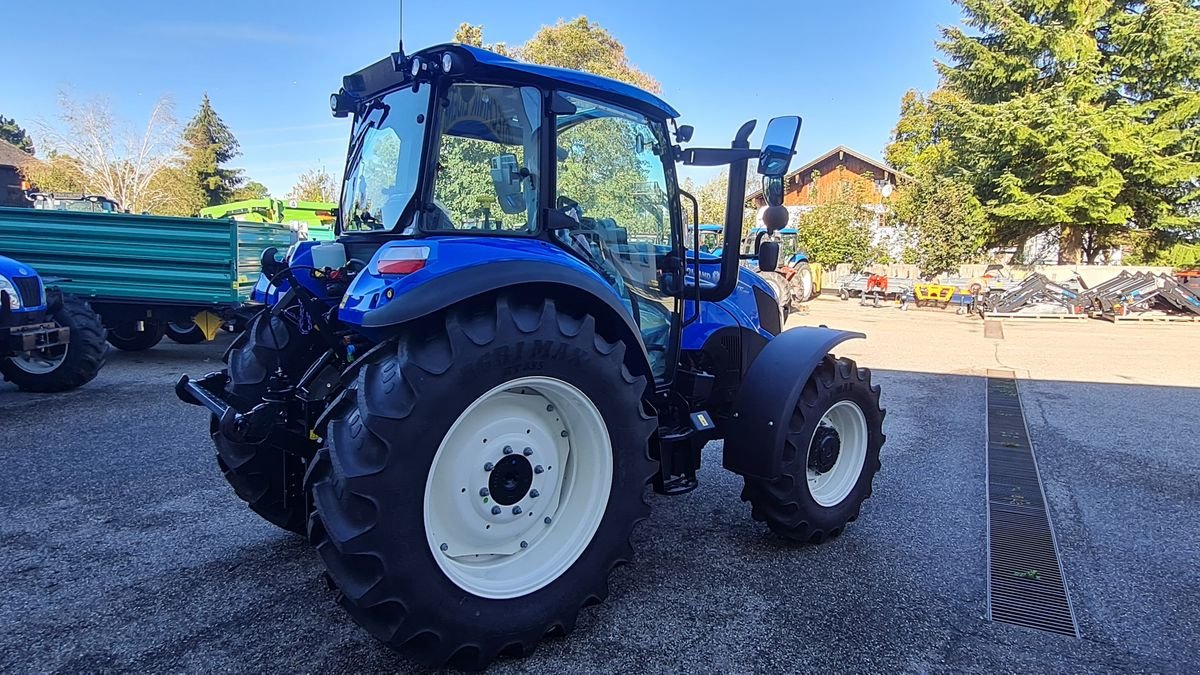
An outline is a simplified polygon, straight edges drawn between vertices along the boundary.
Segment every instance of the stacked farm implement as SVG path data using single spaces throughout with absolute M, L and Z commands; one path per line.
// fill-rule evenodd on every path
M 859 274 L 842 281 L 839 288 L 839 296 L 843 301 L 848 300 L 852 297 L 859 297 L 860 305 L 867 306 L 879 307 L 891 302 L 898 302 L 902 303 L 911 296 L 913 289 L 913 284 L 910 280 L 900 279 L 891 279 L 887 276 L 882 274 Z
M 1082 281 L 1059 284 L 1040 274 L 1032 274 L 1011 290 L 999 296 L 987 299 L 980 305 L 981 315 L 991 318 L 1103 318 L 1114 322 L 1137 321 L 1187 321 L 1200 322 L 1200 286 L 1183 284 L 1170 274 L 1134 273 L 1123 271 L 1116 276 L 1090 288 L 1083 287 Z

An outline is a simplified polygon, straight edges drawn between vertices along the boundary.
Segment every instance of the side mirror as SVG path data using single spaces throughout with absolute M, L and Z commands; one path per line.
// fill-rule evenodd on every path
M 675 134 L 676 141 L 680 143 L 686 143 L 690 141 L 694 133 L 694 127 L 691 125 L 683 125 L 678 127 Z
M 523 174 L 518 168 L 516 156 L 511 153 L 504 153 L 492 158 L 491 163 L 491 176 L 497 199 L 502 211 L 506 214 L 517 214 L 525 212 L 526 206 L 523 190 Z
M 758 265 L 761 272 L 773 272 L 778 268 L 778 264 L 780 252 L 780 244 L 776 241 L 767 240 L 760 242 L 758 252 Z
M 782 178 L 787 172 L 794 151 L 801 125 L 801 119 L 797 116 L 785 116 L 774 118 L 770 121 L 764 134 L 763 142 L 758 165 L 758 172 L 765 176 Z

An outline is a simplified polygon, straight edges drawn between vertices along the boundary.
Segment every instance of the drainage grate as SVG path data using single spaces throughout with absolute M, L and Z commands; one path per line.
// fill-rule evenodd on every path
M 989 564 L 988 587 L 988 615 L 991 620 L 1077 637 L 1079 633 L 1068 594 L 1056 543 L 1014 376 L 1011 371 L 987 371 L 987 435 L 988 542 Z
M 994 339 L 1004 339 L 1003 327 L 1001 321 L 993 319 L 986 319 L 984 322 L 984 337 Z

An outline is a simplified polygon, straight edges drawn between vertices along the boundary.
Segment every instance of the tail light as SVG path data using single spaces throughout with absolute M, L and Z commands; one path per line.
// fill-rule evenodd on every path
M 425 266 L 430 253 L 430 248 L 426 246 L 395 246 L 381 252 L 376 264 L 377 273 L 385 275 L 401 275 L 410 274 L 419 270 Z

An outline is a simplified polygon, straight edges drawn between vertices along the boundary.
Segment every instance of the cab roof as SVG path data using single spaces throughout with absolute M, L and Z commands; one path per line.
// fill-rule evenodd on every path
M 676 118 L 680 115 L 674 108 L 657 96 L 627 83 L 589 73 L 544 65 L 521 62 L 481 48 L 455 43 L 448 43 L 429 47 L 409 55 L 408 59 L 418 58 L 436 63 L 440 61 L 442 53 L 449 51 L 465 61 L 464 71 L 474 77 L 494 76 L 504 81 L 545 85 L 559 84 L 582 94 L 624 104 L 656 117 Z M 407 67 L 397 71 L 394 56 L 390 56 L 343 78 L 343 90 L 357 98 L 363 98 L 394 88 L 410 80 Z

